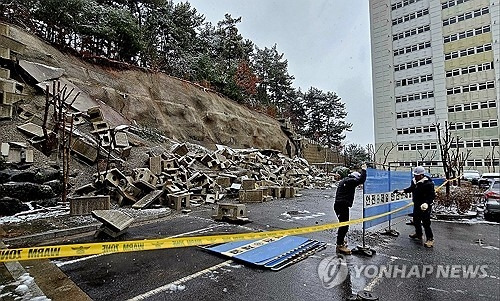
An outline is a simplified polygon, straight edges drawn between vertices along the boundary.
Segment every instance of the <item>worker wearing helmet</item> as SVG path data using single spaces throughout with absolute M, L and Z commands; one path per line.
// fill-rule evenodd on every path
M 361 173 L 357 172 L 352 172 L 338 183 L 334 206 L 334 210 L 338 218 L 339 222 L 344 222 L 349 221 L 349 209 L 353 204 L 356 186 L 364 183 L 366 179 L 366 164 L 361 165 Z M 351 254 L 351 250 L 347 246 L 347 242 L 344 240 L 348 231 L 348 225 L 339 227 L 337 237 L 337 241 L 336 252 L 344 254 Z

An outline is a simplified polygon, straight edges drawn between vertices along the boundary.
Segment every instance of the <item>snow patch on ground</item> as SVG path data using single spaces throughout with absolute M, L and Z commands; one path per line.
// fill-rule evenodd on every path
M 52 301 L 49 299 L 45 296 L 38 296 L 34 297 L 31 292 L 29 288 L 30 285 L 34 284 L 34 278 L 29 275 L 29 273 L 25 273 L 14 281 L 5 285 L 0 286 L 0 301 L 8 297 L 14 300 L 27 301 L 27 300 L 34 301 Z

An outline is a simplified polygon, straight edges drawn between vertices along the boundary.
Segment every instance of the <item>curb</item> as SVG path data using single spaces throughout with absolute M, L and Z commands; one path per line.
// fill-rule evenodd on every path
M 10 244 L 14 245 L 24 243 L 37 243 L 42 241 L 51 240 L 58 238 L 75 235 L 98 230 L 101 227 L 102 223 L 94 223 L 90 225 L 82 226 L 66 229 L 51 230 L 46 232 L 22 236 L 4 239 L 3 240 L 6 244 Z M 136 218 L 130 227 L 138 226 L 144 223 L 149 222 L 153 220 L 158 220 L 170 216 L 172 212 L 171 211 L 152 215 L 140 217 Z

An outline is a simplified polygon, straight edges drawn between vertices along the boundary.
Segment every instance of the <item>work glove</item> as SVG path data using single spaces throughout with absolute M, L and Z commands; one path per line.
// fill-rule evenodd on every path
M 364 162 L 361 166 L 361 169 L 366 170 L 367 168 L 366 162 L 365 164 Z
M 426 211 L 428 208 L 429 207 L 427 203 L 422 203 L 424 204 L 421 204 L 420 208 L 422 211 Z

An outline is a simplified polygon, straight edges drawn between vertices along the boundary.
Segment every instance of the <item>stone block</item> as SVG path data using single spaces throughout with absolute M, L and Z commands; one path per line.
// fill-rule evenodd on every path
M 149 206 L 160 198 L 163 192 L 162 190 L 154 190 L 139 200 L 139 201 L 132 205 L 132 208 L 138 209 L 142 209 L 147 207 Z
M 263 202 L 264 196 L 263 191 L 259 189 L 254 189 L 256 190 L 243 190 L 239 192 L 239 201 L 242 202 L 249 202 L 247 203 L 256 202 Z
M 70 216 L 81 215 L 90 215 L 93 210 L 106 210 L 110 209 L 110 196 L 83 196 L 81 197 L 73 197 L 69 199 L 70 203 Z
M 168 194 L 167 205 L 170 208 L 179 211 L 183 209 L 181 208 L 190 208 L 190 193 L 180 193 L 178 194 Z

